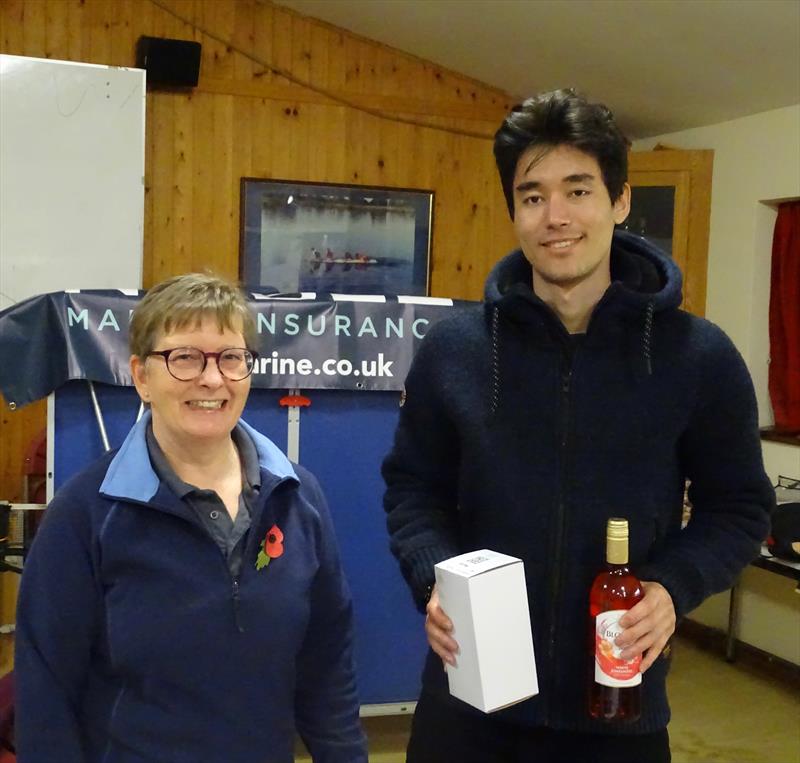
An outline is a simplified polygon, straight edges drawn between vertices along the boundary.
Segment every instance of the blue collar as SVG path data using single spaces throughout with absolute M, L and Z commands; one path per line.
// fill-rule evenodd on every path
M 151 413 L 148 409 L 131 430 L 111 462 L 100 488 L 101 493 L 112 498 L 126 499 L 146 503 L 154 497 L 160 486 L 160 481 L 151 464 L 146 441 L 146 430 L 151 418 Z M 251 438 L 257 452 L 259 467 L 279 479 L 290 478 L 300 482 L 289 460 L 275 444 L 241 419 L 237 425 Z

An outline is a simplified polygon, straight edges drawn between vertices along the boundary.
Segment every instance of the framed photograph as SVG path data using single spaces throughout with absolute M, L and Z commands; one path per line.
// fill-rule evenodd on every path
M 433 191 L 243 178 L 241 182 L 240 277 L 243 283 L 251 286 L 272 287 L 283 293 L 309 292 L 371 294 L 428 295 L 433 205 Z

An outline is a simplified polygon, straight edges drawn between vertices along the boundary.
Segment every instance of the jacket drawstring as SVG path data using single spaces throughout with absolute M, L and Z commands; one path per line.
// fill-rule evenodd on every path
M 499 310 L 497 306 L 492 306 L 491 331 L 491 367 L 490 396 L 489 415 L 493 418 L 499 404 L 500 386 L 499 341 L 500 343 L 499 330 Z
M 647 377 L 652 375 L 652 358 L 651 354 L 652 332 L 653 320 L 655 305 L 654 300 L 650 299 L 646 304 L 644 323 L 642 338 L 642 352 Z

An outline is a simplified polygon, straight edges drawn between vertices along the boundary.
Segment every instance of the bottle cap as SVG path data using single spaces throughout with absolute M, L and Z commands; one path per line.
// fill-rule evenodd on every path
M 611 539 L 628 540 L 628 520 L 621 518 L 609 518 L 607 524 L 607 537 Z

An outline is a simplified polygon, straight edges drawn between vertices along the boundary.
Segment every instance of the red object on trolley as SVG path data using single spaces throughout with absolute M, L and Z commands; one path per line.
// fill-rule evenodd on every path
M 306 407 L 311 405 L 311 400 L 303 395 L 287 395 L 280 399 L 279 404 L 285 407 Z

